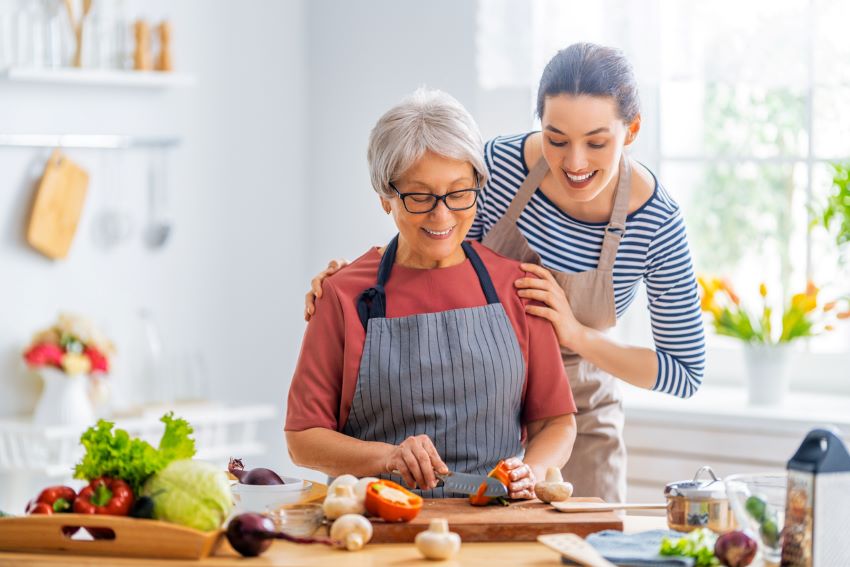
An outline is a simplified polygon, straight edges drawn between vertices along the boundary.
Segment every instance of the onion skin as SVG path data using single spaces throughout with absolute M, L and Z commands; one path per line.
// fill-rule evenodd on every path
M 715 544 L 714 552 L 716 556 L 722 564 L 728 567 L 747 567 L 753 560 L 757 551 L 757 543 L 751 538 L 741 531 L 733 531 L 722 535 L 718 538 Z

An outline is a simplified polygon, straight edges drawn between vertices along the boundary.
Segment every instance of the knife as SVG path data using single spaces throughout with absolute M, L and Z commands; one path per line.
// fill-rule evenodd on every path
M 483 495 L 490 498 L 507 497 L 508 493 L 507 487 L 498 479 L 482 475 L 477 475 L 465 473 L 451 472 L 443 474 L 439 473 L 434 473 L 442 483 L 443 488 L 449 492 L 473 495 L 477 494 L 482 484 L 487 485 Z
M 465 494 L 470 495 L 477 495 L 482 484 L 487 485 L 483 495 L 490 498 L 507 497 L 508 493 L 507 487 L 499 480 L 488 476 L 454 472 L 442 473 L 437 473 L 435 470 L 435 475 L 439 481 L 437 487 L 441 486 L 448 492 Z M 391 474 L 398 475 L 400 474 L 398 470 L 392 470 Z

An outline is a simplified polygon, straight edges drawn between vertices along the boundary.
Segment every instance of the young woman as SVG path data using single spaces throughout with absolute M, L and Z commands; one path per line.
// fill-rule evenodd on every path
M 516 283 L 519 295 L 545 304 L 526 306 L 529 313 L 549 320 L 555 328 L 577 406 L 577 437 L 564 473 L 579 496 L 599 496 L 610 502 L 625 500 L 625 449 L 622 437 L 624 418 L 618 378 L 637 386 L 687 398 L 700 387 L 705 364 L 704 339 L 697 287 L 680 209 L 652 172 L 625 153 L 635 139 L 641 124 L 637 87 L 631 66 L 619 50 L 581 42 L 558 52 L 546 66 L 540 81 L 536 107 L 543 131 L 494 138 L 484 147 L 488 176 L 469 237 L 508 257 L 526 262 L 522 267 L 538 278 L 520 278 Z M 641 282 L 646 285 L 655 349 L 620 344 L 605 334 L 630 305 Z M 319 295 L 320 280 L 337 269 L 340 263 L 333 262 L 314 281 L 307 299 L 307 318 L 313 314 L 313 294 Z

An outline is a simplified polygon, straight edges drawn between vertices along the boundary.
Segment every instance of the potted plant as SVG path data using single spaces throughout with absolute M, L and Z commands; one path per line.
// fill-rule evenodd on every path
M 775 310 L 766 283 L 761 283 L 759 287 L 760 302 L 754 310 L 746 307 L 727 279 L 700 275 L 698 279 L 701 293 L 701 309 L 708 314 L 715 332 L 719 335 L 731 337 L 743 341 L 747 372 L 748 400 L 751 405 L 781 405 L 788 388 L 788 368 L 787 361 L 789 346 L 795 340 L 814 336 L 832 330 L 836 321 L 850 318 L 850 308 L 847 297 L 820 304 L 818 297 L 821 290 L 812 282 L 808 282 L 805 290 L 791 296 L 790 300 L 783 301 L 779 311 Z
M 114 352 L 114 345 L 86 319 L 77 315 L 63 313 L 59 315 L 57 323 L 36 333 L 23 354 L 24 362 L 41 376 L 44 382 L 44 388 L 33 415 L 34 422 L 43 425 L 89 425 L 95 418 L 92 400 L 103 403 L 105 395 L 105 385 L 103 381 L 110 369 L 110 359 Z

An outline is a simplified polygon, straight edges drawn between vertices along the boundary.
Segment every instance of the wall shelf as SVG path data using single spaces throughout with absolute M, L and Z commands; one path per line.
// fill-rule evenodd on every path
M 193 86 L 195 82 L 195 76 L 173 72 L 64 68 L 55 69 L 11 67 L 0 70 L 0 81 L 12 83 L 45 84 L 76 86 L 121 87 L 147 89 L 158 89 Z
M 34 134 L 0 134 L 0 147 L 28 147 L 110 149 L 120 149 L 154 147 L 177 147 L 181 142 L 180 138 L 174 137 L 140 136 L 117 135 L 105 134 L 101 135 L 93 134 L 78 135 Z

